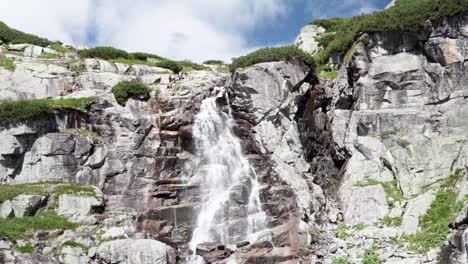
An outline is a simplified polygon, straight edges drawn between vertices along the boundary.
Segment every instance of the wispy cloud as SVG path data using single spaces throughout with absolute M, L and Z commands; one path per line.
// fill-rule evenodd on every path
M 177 59 L 190 59 L 199 61 L 211 58 L 229 59 L 253 49 L 246 41 L 248 33 L 287 14 L 290 1 L 286 0 L 177 0 L 83 0 L 70 2 L 61 0 L 15 0 L 0 8 L 0 19 L 13 27 L 39 35 L 77 45 L 84 44 L 88 41 L 93 41 L 95 45 L 110 45 L 132 51 L 146 51 Z

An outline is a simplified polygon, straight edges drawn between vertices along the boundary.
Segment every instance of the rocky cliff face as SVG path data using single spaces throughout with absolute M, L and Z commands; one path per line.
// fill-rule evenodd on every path
M 318 80 L 313 70 L 299 61 L 263 63 L 239 70 L 231 75 L 214 71 L 193 71 L 173 89 L 166 88 L 169 75 L 164 69 L 142 65 L 129 65 L 92 59 L 76 62 L 76 54 L 64 54 L 61 60 L 36 59 L 35 47 L 16 47 L 22 55 L 10 55 L 16 62 L 16 70 L 0 69 L 0 97 L 4 99 L 99 96 L 99 100 L 85 112 L 70 110 L 57 111 L 54 117 L 5 124 L 0 127 L 0 180 L 7 186 L 22 186 L 18 195 L 1 201 L 0 217 L 13 219 L 52 211 L 79 225 L 73 229 L 30 228 L 20 236 L 0 239 L 0 260 L 6 263 L 184 263 L 199 207 L 203 187 L 194 175 L 192 125 L 203 99 L 215 96 L 222 86 L 228 90 L 229 100 L 220 100 L 219 105 L 230 103 L 236 122 L 236 134 L 242 140 L 244 151 L 259 178 L 262 207 L 267 214 L 268 237 L 257 241 L 238 241 L 237 245 L 203 245 L 199 253 L 212 263 L 331 263 L 334 258 L 345 257 L 352 263 L 361 263 L 371 252 L 387 263 L 464 263 L 462 233 L 467 220 L 465 208 L 451 225 L 454 230 L 442 248 L 435 247 L 426 254 L 414 249 L 404 237 L 421 231 L 420 222 L 442 190 L 450 191 L 461 202 L 468 193 L 468 103 L 468 16 L 459 16 L 428 25 L 418 34 L 394 33 L 363 35 L 364 42 L 356 45 L 334 81 Z M 155 92 L 148 102 L 130 99 L 125 106 L 119 106 L 109 89 L 120 80 L 138 80 L 150 86 Z M 228 214 L 233 217 L 228 230 L 234 235 L 243 229 L 246 187 L 233 192 Z M 25 245 L 33 246 L 33 253 L 24 252 Z

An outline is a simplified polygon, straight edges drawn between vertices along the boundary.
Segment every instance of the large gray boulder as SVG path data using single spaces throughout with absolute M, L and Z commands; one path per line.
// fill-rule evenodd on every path
M 96 258 L 106 263 L 123 264 L 176 264 L 176 254 L 174 249 L 161 242 L 155 240 L 143 239 L 134 240 L 130 239 L 125 239 L 123 240 L 116 240 L 102 243 L 98 248 L 96 252 Z

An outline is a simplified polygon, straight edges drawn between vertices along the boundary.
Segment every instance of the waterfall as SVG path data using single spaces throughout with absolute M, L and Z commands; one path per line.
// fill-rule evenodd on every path
M 240 139 L 233 134 L 234 121 L 232 117 L 227 95 L 223 89 L 216 98 L 208 98 L 202 101 L 200 112 L 196 115 L 193 130 L 193 135 L 195 146 L 194 162 L 195 166 L 194 177 L 200 180 L 202 199 L 196 223 L 189 246 L 194 253 L 189 259 L 189 263 L 203 263 L 202 258 L 195 255 L 197 245 L 204 242 L 213 242 L 226 245 L 247 240 L 256 240 L 261 232 L 265 230 L 266 214 L 262 209 L 259 194 L 259 185 L 255 172 L 242 152 Z M 240 220 L 231 216 L 240 212 L 230 213 L 230 208 L 232 204 L 243 209 L 245 223 L 243 232 L 235 232 L 235 239 L 230 231 L 231 221 Z M 223 111 L 217 104 L 217 98 L 224 99 L 228 102 Z M 232 196 L 237 196 L 236 201 L 241 200 L 241 205 L 236 205 L 233 201 Z

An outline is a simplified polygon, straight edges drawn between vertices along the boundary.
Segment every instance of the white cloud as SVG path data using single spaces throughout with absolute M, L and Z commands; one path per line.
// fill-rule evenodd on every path
M 85 43 L 87 36 L 87 31 L 92 30 L 96 37 L 96 45 L 109 45 L 132 51 L 145 51 L 152 52 L 175 59 L 190 59 L 198 61 L 213 58 L 229 59 L 244 53 L 254 48 L 249 45 L 246 40 L 248 33 L 287 14 L 290 1 L 284 0 L 130 0 L 81 0 L 72 2 L 61 0 L 15 0 L 0 8 L 0 19 L 13 27 L 52 39 L 59 39 L 65 42 L 77 45 Z

